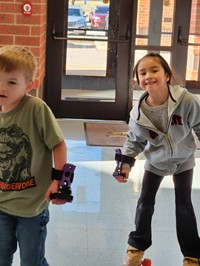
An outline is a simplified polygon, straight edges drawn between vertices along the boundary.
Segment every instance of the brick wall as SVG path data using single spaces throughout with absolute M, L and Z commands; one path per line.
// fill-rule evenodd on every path
M 42 86 L 43 81 L 45 73 L 45 65 L 46 43 L 46 20 L 47 22 L 46 13 L 47 5 L 46 0 L 33 0 L 29 1 L 11 0 L 0 0 L 0 46 L 7 45 L 21 45 L 31 50 L 37 59 L 38 67 L 36 75 L 35 84 L 34 88 L 36 89 Z M 22 13 L 22 5 L 26 2 L 31 3 L 32 7 L 32 16 L 24 16 Z

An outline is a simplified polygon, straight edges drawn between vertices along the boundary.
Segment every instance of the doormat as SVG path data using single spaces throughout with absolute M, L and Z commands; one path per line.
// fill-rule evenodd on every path
M 105 122 L 107 123 L 101 122 L 85 122 L 84 124 L 84 128 L 86 140 L 86 144 L 89 146 L 99 146 L 122 147 L 125 141 L 127 132 L 128 130 L 128 126 L 126 122 Z M 200 142 L 197 137 L 195 133 L 194 135 L 195 141 L 197 145 L 197 149 L 200 150 Z
M 85 134 L 86 138 L 86 142 L 88 146 L 99 146 L 118 147 L 122 147 L 125 141 L 126 135 L 128 130 L 128 126 L 126 122 L 105 122 L 107 123 L 101 122 L 85 122 L 84 125 Z

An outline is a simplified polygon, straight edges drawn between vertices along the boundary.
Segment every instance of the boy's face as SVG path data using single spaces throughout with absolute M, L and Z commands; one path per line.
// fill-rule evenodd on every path
M 24 71 L 16 70 L 8 73 L 0 70 L 0 107 L 1 105 L 2 112 L 6 112 L 10 111 L 16 107 L 17 107 L 24 95 L 32 89 L 33 83 L 34 82 L 27 82 L 25 78 L 25 74 L 22 72 Z

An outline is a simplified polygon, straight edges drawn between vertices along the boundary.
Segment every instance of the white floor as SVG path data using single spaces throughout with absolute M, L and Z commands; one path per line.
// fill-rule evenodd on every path
M 129 232 L 134 229 L 134 214 L 137 200 L 139 195 L 144 161 L 142 157 L 138 159 L 135 166 L 132 171 L 130 180 L 125 184 L 118 184 L 112 176 L 115 165 L 114 157 L 115 149 L 110 147 L 94 147 L 86 145 L 84 132 L 83 121 L 77 120 L 60 120 L 59 122 L 66 137 L 66 141 L 68 148 L 68 162 L 75 164 L 76 168 L 74 180 L 72 187 L 74 198 L 72 203 L 61 206 L 50 206 L 51 218 L 48 227 L 48 234 L 46 246 L 46 256 L 50 266 L 66 266 L 70 265 L 79 266 L 122 266 Z M 147 251 L 145 256 L 152 259 L 152 266 L 169 266 L 173 265 L 182 266 L 182 256 L 176 239 L 174 205 L 174 194 L 172 181 L 170 175 L 164 179 L 157 196 L 155 211 L 153 218 L 153 244 Z M 196 154 L 196 159 L 197 165 L 195 171 L 193 187 L 193 202 L 200 228 L 199 188 L 200 190 L 200 161 L 199 150 Z M 20 266 L 18 252 L 15 257 L 14 266 Z

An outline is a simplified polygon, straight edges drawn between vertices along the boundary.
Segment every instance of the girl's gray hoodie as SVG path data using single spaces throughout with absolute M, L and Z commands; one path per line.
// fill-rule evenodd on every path
M 123 147 L 123 154 L 130 157 L 135 158 L 139 153 L 143 152 L 146 158 L 145 169 L 159 175 L 169 175 L 191 169 L 195 166 L 194 153 L 196 149 L 196 145 L 193 133 L 194 131 L 200 141 L 200 101 L 197 97 L 178 85 L 174 86 L 169 85 L 168 114 L 168 120 L 167 133 L 164 133 L 158 130 L 145 115 L 140 108 L 141 102 L 147 95 L 147 91 L 142 95 L 139 100 L 130 113 L 129 130 L 126 141 Z

